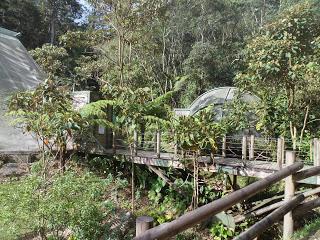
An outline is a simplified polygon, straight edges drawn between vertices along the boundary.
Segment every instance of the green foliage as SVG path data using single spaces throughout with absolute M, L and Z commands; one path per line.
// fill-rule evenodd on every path
M 218 224 L 214 224 L 210 229 L 210 232 L 214 240 L 222 240 L 231 239 L 231 237 L 233 237 L 235 233 L 232 229 L 227 227 L 221 223 L 216 223 Z
M 307 1 L 296 5 L 282 12 L 278 19 L 267 25 L 262 34 L 253 39 L 247 46 L 245 57 L 246 69 L 236 77 L 237 85 L 242 89 L 250 91 L 257 95 L 261 99 L 262 105 L 257 112 L 260 119 L 258 123 L 258 128 L 272 133 L 290 135 L 295 145 L 298 139 L 302 140 L 305 129 L 312 126 L 307 124 L 318 115 L 318 97 L 317 97 L 320 81 L 318 77 L 319 64 L 317 55 L 318 49 L 317 40 L 320 33 L 319 23 L 320 19 L 319 14 L 319 5 L 317 2 Z
M 226 129 L 221 123 L 214 121 L 215 117 L 214 107 L 208 107 L 198 112 L 195 116 L 182 116 L 176 118 L 173 127 L 179 143 L 183 148 L 198 151 L 202 150 L 207 149 L 211 150 L 211 152 L 215 152 L 216 148 L 216 139 L 222 136 Z
M 22 127 L 24 131 L 28 132 L 33 135 L 38 142 L 38 144 L 42 151 L 46 150 L 56 158 L 58 158 L 62 161 L 65 161 L 66 155 L 67 145 L 76 134 L 81 132 L 86 127 L 87 123 L 81 116 L 80 114 L 73 109 L 71 98 L 69 94 L 64 88 L 58 87 L 54 81 L 48 80 L 46 82 L 40 85 L 33 91 L 18 92 L 11 97 L 9 105 L 9 115 L 14 117 L 13 123 Z M 64 163 L 61 161 L 62 167 L 64 167 Z
M 20 39 L 24 45 L 28 49 L 32 49 L 41 46 L 46 40 L 46 29 L 43 23 L 43 17 L 39 8 L 33 0 L 26 0 L 22 1 L 18 0 L 4 0 L 0 2 L 0 9 L 1 15 L 0 22 L 0 26 L 15 32 L 21 33 Z
M 174 182 L 175 188 L 169 188 L 165 186 L 165 182 L 162 179 L 158 178 L 152 184 L 150 189 L 148 193 L 148 197 L 151 202 L 156 208 L 150 213 L 156 220 L 160 224 L 174 219 L 178 216 L 185 212 L 188 207 L 190 206 L 192 198 L 193 188 L 191 182 L 185 181 L 185 183 L 182 179 L 178 179 Z M 179 193 L 178 194 L 177 189 L 179 189 Z
M 7 236 L 7 239 L 13 239 L 17 237 L 22 233 L 28 233 L 32 232 L 39 233 L 42 237 L 51 235 L 60 240 L 63 231 L 69 228 L 76 239 L 97 239 L 102 236 L 107 226 L 103 226 L 102 222 L 112 216 L 114 207 L 111 199 L 104 200 L 102 196 L 111 196 L 106 194 L 111 194 L 113 189 L 120 186 L 111 176 L 104 180 L 100 179 L 89 173 L 76 173 L 68 170 L 64 175 L 54 175 L 48 180 L 36 175 L 33 175 L 22 180 L 18 183 L 6 183 L 0 185 L 1 190 L 0 192 L 1 196 L 0 200 L 2 208 L 0 209 L 1 215 L 0 228 L 1 236 Z
M 37 48 L 34 50 L 30 51 L 30 53 L 35 60 L 49 77 L 58 76 L 60 77 L 64 75 L 67 70 L 67 66 L 65 64 L 66 58 L 68 57 L 68 53 L 67 52 L 64 48 L 55 46 L 48 44 L 44 44 L 41 48 Z

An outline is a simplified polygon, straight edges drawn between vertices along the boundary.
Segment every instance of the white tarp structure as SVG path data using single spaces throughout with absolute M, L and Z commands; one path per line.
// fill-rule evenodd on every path
M 35 87 L 42 82 L 44 76 L 39 68 L 17 37 L 17 33 L 8 30 L 0 27 L 0 151 L 32 151 L 37 149 L 36 143 L 32 137 L 22 133 L 21 129 L 17 129 L 10 125 L 9 120 L 5 115 L 7 103 L 6 102 L 9 96 L 16 91 L 31 89 Z
M 191 116 L 198 112 L 200 110 L 210 105 L 214 105 L 218 115 L 219 115 L 219 111 L 222 115 L 222 106 L 227 102 L 231 101 L 235 97 L 238 92 L 238 89 L 234 87 L 221 87 L 219 88 L 215 88 L 209 91 L 208 91 L 201 95 L 195 100 L 193 102 L 189 107 L 190 108 L 178 108 L 174 109 L 175 114 L 179 116 Z M 245 94 L 241 94 L 241 98 L 244 102 L 251 103 L 258 102 L 259 98 L 255 96 L 248 93 L 243 93 Z

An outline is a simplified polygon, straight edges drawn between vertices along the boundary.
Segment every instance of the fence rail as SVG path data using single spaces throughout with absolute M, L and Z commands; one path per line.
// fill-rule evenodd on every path
M 305 199 L 306 195 L 302 194 L 295 196 L 295 181 L 319 174 L 320 172 L 320 167 L 315 167 L 306 170 L 300 171 L 303 167 L 303 162 L 296 162 L 296 153 L 292 151 L 286 151 L 286 158 L 287 166 L 272 174 L 239 190 L 233 192 L 219 199 L 198 208 L 181 216 L 174 221 L 162 224 L 153 228 L 138 231 L 135 240 L 143 240 L 164 239 L 172 237 L 185 230 L 225 210 L 229 209 L 236 204 L 245 200 L 267 188 L 269 186 L 285 179 L 285 202 L 269 210 L 275 210 L 234 239 L 239 240 L 244 239 L 248 240 L 253 239 L 260 234 L 274 223 L 282 218 L 284 219 L 283 236 L 285 240 L 290 239 L 293 233 L 293 214 L 299 214 L 304 211 L 312 209 L 320 206 L 320 198 L 301 204 L 300 203 Z M 150 222 L 148 222 L 148 226 L 151 226 Z
M 222 137 L 216 140 L 216 148 L 214 152 L 209 149 L 200 152 L 193 149 L 185 149 L 180 143 L 176 141 L 176 136 L 172 133 L 158 131 L 143 133 L 135 131 L 132 137 L 128 140 L 118 136 L 115 132 L 113 135 L 113 142 L 112 147 L 115 154 L 117 149 L 128 149 L 132 148 L 136 154 L 141 151 L 154 152 L 159 159 L 162 154 L 173 154 L 173 158 L 178 159 L 182 159 L 187 155 L 208 156 L 208 157 L 221 159 L 226 158 L 233 158 L 245 161 L 261 161 L 278 163 L 276 164 L 280 170 L 285 163 L 284 154 L 286 150 L 291 149 L 292 144 L 290 140 L 287 140 L 282 137 L 278 138 L 267 138 L 257 137 L 253 135 L 237 136 L 228 136 Z M 320 141 L 317 139 L 312 139 L 309 144 L 307 144 L 299 149 L 296 149 L 297 158 L 308 165 L 320 166 Z

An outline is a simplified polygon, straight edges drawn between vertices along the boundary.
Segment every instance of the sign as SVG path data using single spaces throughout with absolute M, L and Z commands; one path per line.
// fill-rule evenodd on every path
M 73 99 L 73 105 L 76 111 L 80 109 L 87 104 L 90 103 L 90 91 L 76 91 L 72 93 Z

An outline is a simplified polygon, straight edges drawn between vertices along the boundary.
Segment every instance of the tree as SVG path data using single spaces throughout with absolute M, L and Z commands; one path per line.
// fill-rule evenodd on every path
M 12 96 L 9 105 L 9 114 L 15 118 L 14 123 L 23 128 L 24 131 L 33 135 L 38 143 L 39 149 L 43 154 L 43 174 L 46 175 L 48 161 L 44 154 L 48 152 L 51 157 L 60 161 L 60 168 L 64 172 L 66 161 L 68 158 L 68 152 L 74 148 L 74 144 L 72 141 L 78 132 L 78 134 L 86 127 L 87 123 L 80 114 L 73 109 L 71 98 L 65 88 L 58 86 L 53 80 L 48 80 L 43 84 L 39 85 L 34 91 L 19 92 Z
M 59 77 L 61 78 L 66 77 L 67 67 L 66 63 L 67 61 L 68 55 L 67 51 L 63 48 L 62 47 L 54 46 L 50 44 L 44 44 L 41 48 L 37 48 L 31 51 L 30 52 L 30 53 L 35 60 L 40 66 L 45 73 L 51 78 L 55 77 Z
M 279 19 L 266 26 L 264 33 L 252 40 L 246 48 L 245 61 L 247 68 L 237 76 L 237 85 L 244 90 L 248 90 L 252 92 L 262 99 L 264 106 L 270 109 L 261 110 L 257 112 L 260 118 L 260 126 L 273 122 L 273 119 L 266 120 L 272 111 L 269 107 L 276 109 L 277 112 L 281 113 L 281 121 L 287 121 L 282 133 L 283 135 L 288 129 L 293 142 L 293 147 L 296 148 L 298 138 L 301 142 L 305 131 L 309 124 L 319 113 L 318 109 L 319 101 L 318 97 L 320 80 L 317 76 L 319 74 L 318 45 L 320 30 L 319 5 L 315 2 L 305 2 L 296 5 L 282 13 Z
M 28 49 L 32 49 L 41 46 L 46 40 L 46 29 L 43 23 L 44 19 L 39 9 L 33 0 L 26 0 L 22 1 L 18 0 L 4 0 L 0 2 L 0 26 L 8 29 L 14 31 L 21 33 L 21 36 L 19 37 L 24 45 Z
M 81 4 L 75 0 L 39 0 L 38 2 L 40 10 L 44 16 L 45 21 L 48 27 L 48 37 L 49 35 L 48 41 L 52 44 L 56 44 L 57 37 L 61 35 L 66 31 L 75 29 L 77 25 L 75 20 L 81 18 L 82 10 Z

